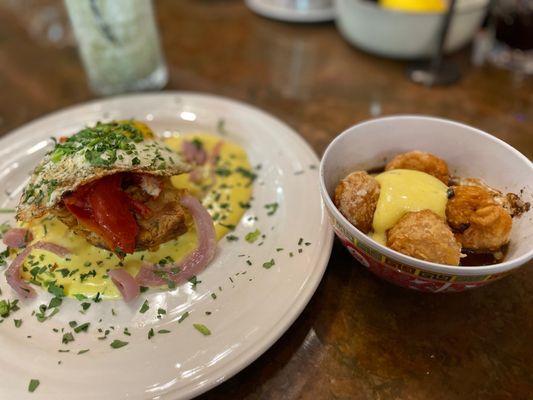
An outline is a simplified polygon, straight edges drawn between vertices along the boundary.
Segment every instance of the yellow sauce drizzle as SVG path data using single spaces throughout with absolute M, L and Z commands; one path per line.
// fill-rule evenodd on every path
M 48 216 L 35 221 L 29 227 L 36 241 L 43 240 L 58 244 L 70 249 L 72 255 L 64 259 L 46 251 L 38 250 L 33 251 L 26 261 L 22 273 L 24 280 L 42 282 L 46 287 L 48 282 L 56 280 L 56 285 L 63 285 L 66 296 L 72 296 L 76 294 L 93 297 L 98 293 L 104 298 L 111 299 L 120 298 L 120 294 L 106 274 L 109 269 L 124 268 L 133 275 L 137 273 L 143 261 L 155 263 L 169 256 L 177 262 L 197 247 L 197 237 L 193 222 L 189 220 L 189 231 L 176 239 L 162 244 L 156 252 L 143 251 L 128 255 L 122 261 L 110 252 L 94 247 L 84 239 L 74 234 L 58 219 Z M 200 199 L 213 218 L 218 241 L 231 230 L 232 226 L 237 225 L 248 206 L 252 192 L 252 180 L 246 171 L 252 171 L 246 152 L 241 147 L 218 136 L 202 133 L 174 137 L 167 139 L 166 144 L 175 151 L 180 151 L 183 140 L 199 140 L 209 155 L 222 139 L 223 144 L 220 150 L 220 157 L 216 166 L 218 173 L 213 185 L 212 175 L 206 168 L 198 185 L 190 181 L 188 173 L 171 178 L 173 185 L 179 188 L 185 188 Z M 35 273 L 40 267 L 45 267 L 42 272 Z
M 379 183 L 381 190 L 373 220 L 373 232 L 370 236 L 378 242 L 384 245 L 386 244 L 386 232 L 395 225 L 402 216 L 411 211 L 417 211 L 429 209 L 445 219 L 445 211 L 447 200 L 447 186 L 439 180 L 431 175 L 423 172 L 412 170 L 397 169 L 384 172 L 375 177 Z

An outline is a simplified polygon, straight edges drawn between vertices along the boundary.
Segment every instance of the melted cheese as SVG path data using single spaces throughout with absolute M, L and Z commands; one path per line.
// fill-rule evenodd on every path
M 36 250 L 27 258 L 22 273 L 23 279 L 41 282 L 46 286 L 47 282 L 56 280 L 58 285 L 63 285 L 66 296 L 81 295 L 92 297 L 98 293 L 105 298 L 120 298 L 120 294 L 114 285 L 107 276 L 107 271 L 116 268 L 124 268 L 133 275 L 137 273 L 143 261 L 155 263 L 168 256 L 177 262 L 197 247 L 197 237 L 193 222 L 189 221 L 189 230 L 177 239 L 162 244 L 156 252 L 143 251 L 128 255 L 121 261 L 111 252 L 94 247 L 81 237 L 74 234 L 58 219 L 49 216 L 35 221 L 29 226 L 36 241 L 44 240 L 61 245 L 71 250 L 72 255 L 64 259 L 46 251 Z M 185 188 L 198 197 L 202 198 L 202 202 L 213 218 L 218 240 L 222 238 L 233 226 L 238 224 L 251 198 L 252 188 L 250 176 L 237 171 L 252 171 L 245 151 L 240 146 L 224 140 L 217 165 L 223 171 L 215 175 L 214 185 L 207 189 L 213 182 L 211 172 L 206 169 L 203 174 L 203 180 L 198 184 L 192 183 L 188 174 L 171 177 L 173 185 L 179 188 Z M 219 136 L 199 133 L 167 139 L 166 143 L 172 150 L 180 151 L 183 140 L 199 139 L 209 155 L 217 143 L 222 140 Z
M 379 183 L 381 190 L 373 220 L 373 232 L 371 235 L 373 239 L 384 245 L 386 244 L 386 232 L 395 225 L 402 216 L 411 211 L 417 211 L 429 209 L 445 219 L 445 211 L 447 200 L 447 186 L 435 177 L 423 172 L 412 170 L 397 169 L 384 172 L 375 177 Z

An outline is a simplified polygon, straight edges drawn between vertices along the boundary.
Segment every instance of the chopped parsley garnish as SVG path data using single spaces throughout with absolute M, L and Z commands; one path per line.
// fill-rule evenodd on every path
M 250 202 L 245 202 L 247 203 L 240 201 L 238 202 L 240 203 L 238 203 L 240 207 L 244 209 L 248 209 L 252 207 L 251 206 Z
M 83 331 L 83 332 L 87 332 L 88 329 L 90 325 L 90 323 L 89 322 L 79 325 L 75 328 L 74 329 L 75 333 L 79 333 Z
M 128 345 L 128 342 L 123 341 L 116 339 L 112 342 L 110 343 L 110 347 L 114 348 L 112 349 L 117 349 L 125 346 Z
M 140 287 L 140 292 L 143 293 L 149 290 L 149 287 L 141 286 Z
M 63 344 L 67 344 L 75 340 L 73 334 L 70 332 L 66 332 L 68 333 L 63 334 L 62 338 L 62 342 Z
M 0 252 L 0 267 L 6 265 L 6 259 L 9 255 L 9 249 L 6 248 L 4 251 Z M 1 239 L 1 235 L 0 237 Z
M 145 313 L 150 307 L 149 308 L 149 304 L 148 300 L 145 300 L 141 307 L 139 311 L 141 313 Z
M 63 269 L 56 269 L 55 272 L 57 272 L 61 273 L 62 277 L 67 277 L 69 275 L 70 271 L 66 268 L 61 268 Z
M 82 302 L 84 303 L 81 303 L 81 306 L 84 312 L 85 311 L 91 306 L 91 303 L 86 302 Z
M 148 332 L 148 336 L 147 334 L 148 339 L 151 339 L 155 334 L 153 328 L 151 328 Z
M 39 322 L 43 322 L 50 318 L 59 312 L 59 308 L 55 307 L 51 309 L 52 310 L 47 316 L 45 311 L 50 310 L 44 303 L 39 306 L 39 310 L 38 312 L 34 312 L 36 317 Z
M 16 311 L 19 310 L 18 301 L 18 299 L 16 299 L 12 301 L 6 300 L 1 300 L 0 303 L 0 317 L 4 318 L 9 316 L 10 314 L 11 313 Z
M 237 227 L 233 224 L 229 224 L 219 223 L 219 225 L 226 228 L 230 230 L 233 230 Z
M 184 312 L 186 313 L 182 314 L 178 320 L 178 323 L 180 323 L 184 321 L 189 315 L 189 312 Z
M 263 268 L 270 269 L 273 265 L 274 267 L 275 263 L 274 259 L 271 259 L 271 260 L 264 263 L 263 264 Z
M 261 233 L 259 229 L 254 230 L 256 231 L 250 232 L 245 236 L 245 240 L 250 243 L 253 243 L 260 237 Z
M 56 282 L 51 282 L 48 286 L 48 292 L 52 294 L 57 297 L 63 297 L 65 296 L 64 289 L 62 286 L 58 286 L 54 283 Z
M 238 241 L 239 239 L 239 237 L 231 234 L 226 236 L 227 241 Z
M 14 320 L 14 324 L 16 328 L 19 328 L 22 324 L 23 320 L 22 322 L 22 319 L 14 319 L 13 322 Z
M 5 223 L 0 224 L 0 239 L 4 237 L 2 236 L 10 229 L 10 225 L 8 223 L 4 222 Z
M 90 349 L 85 349 L 78 351 L 78 353 L 76 354 L 80 355 L 86 353 L 90 351 Z
M 96 277 L 96 270 L 92 269 L 94 270 L 88 271 L 90 272 L 80 274 L 80 281 L 82 282 L 88 278 L 88 277 L 92 276 L 93 278 Z
M 217 299 L 217 295 L 215 293 L 211 293 L 211 296 L 214 300 Z
M 31 393 L 33 393 L 37 388 L 40 384 L 40 381 L 37 379 L 31 379 L 28 386 L 28 391 Z
M 270 216 L 274 215 L 277 210 L 279 206 L 280 205 L 276 202 L 274 203 L 266 204 L 264 208 L 268 210 L 267 212 L 267 215 Z
M 250 179 L 248 180 L 253 181 L 257 178 L 257 174 L 249 170 L 242 167 L 237 167 L 235 171 L 236 172 L 240 174 L 244 177 Z
M 48 309 L 54 308 L 55 307 L 59 307 L 62 303 L 62 298 L 60 297 L 55 297 L 51 299 L 49 305 L 48 304 Z
M 205 325 L 201 324 L 193 324 L 193 327 L 205 336 L 207 336 L 211 335 L 211 332 Z
M 169 333 L 172 331 L 164 329 L 161 329 L 159 330 L 158 331 L 159 334 L 164 334 Z
M 192 284 L 192 289 L 196 289 L 196 286 L 203 281 L 199 281 L 196 276 L 193 276 L 187 280 Z
M 228 176 L 232 174 L 231 170 L 225 167 L 217 167 L 215 170 L 215 174 L 219 175 L 220 176 Z
M 104 123 L 98 122 L 94 128 L 85 128 L 62 143 L 57 143 L 49 158 L 55 163 L 59 162 L 65 155 L 72 155 L 78 153 L 83 154 L 85 159 L 92 165 L 97 166 L 108 166 L 113 164 L 117 158 L 117 152 L 120 150 L 132 153 L 136 151 L 135 143 L 143 142 L 143 134 L 130 122 L 122 123 L 115 122 L 109 123 Z

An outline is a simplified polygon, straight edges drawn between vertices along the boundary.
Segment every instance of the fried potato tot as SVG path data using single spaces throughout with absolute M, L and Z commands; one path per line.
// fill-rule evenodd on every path
M 364 233 L 368 233 L 372 228 L 372 223 L 374 214 L 379 197 L 380 191 L 379 183 L 371 176 L 364 171 L 356 171 L 343 178 L 336 188 L 334 196 L 334 202 L 339 210 L 353 225 Z
M 447 203 L 446 212 L 447 220 L 449 224 L 456 232 L 456 236 L 464 248 L 479 251 L 496 251 L 509 242 L 510 234 L 512 226 L 512 219 L 509 213 L 499 204 L 495 200 L 492 194 L 485 188 L 478 186 L 452 186 L 453 195 Z
M 406 169 L 417 170 L 432 175 L 447 185 L 450 178 L 447 163 L 443 160 L 430 153 L 419 151 L 410 151 L 412 152 L 403 153 L 396 156 L 386 165 L 385 170 L 400 169 Z
M 461 252 L 461 246 L 454 236 L 450 228 L 441 217 L 429 210 L 424 210 L 415 212 L 408 212 L 388 231 L 387 238 L 387 245 L 388 247 L 404 254 L 426 261 L 449 265 L 459 265 Z

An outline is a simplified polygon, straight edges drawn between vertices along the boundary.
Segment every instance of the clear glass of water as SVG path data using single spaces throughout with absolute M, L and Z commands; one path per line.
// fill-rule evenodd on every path
M 78 43 L 80 55 L 91 87 L 94 92 L 101 95 L 110 95 L 124 92 L 157 89 L 164 87 L 167 81 L 167 71 L 161 48 L 151 0 L 65 0 L 70 20 Z

